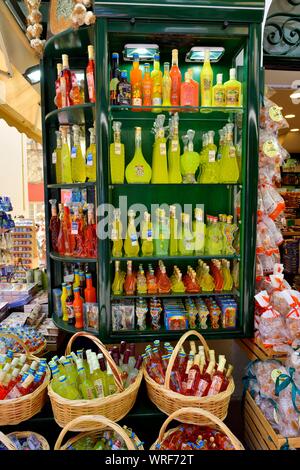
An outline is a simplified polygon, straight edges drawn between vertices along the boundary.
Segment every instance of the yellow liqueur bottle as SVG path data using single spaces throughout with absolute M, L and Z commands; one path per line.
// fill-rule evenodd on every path
M 195 208 L 194 215 L 195 213 L 195 219 L 193 222 L 194 245 L 195 255 L 200 255 L 204 254 L 205 242 L 206 226 L 204 222 L 203 211 L 201 208 Z
M 212 104 L 212 93 L 213 75 L 213 71 L 210 62 L 210 50 L 206 49 L 204 55 L 204 61 L 200 76 L 201 88 L 201 106 L 211 106 Z
M 125 173 L 126 179 L 128 183 L 149 183 L 151 179 L 152 171 L 150 165 L 146 161 L 143 155 L 142 150 L 142 127 L 135 127 L 135 151 L 134 156 L 130 163 L 127 165 Z
M 230 72 L 230 80 L 224 83 L 225 89 L 225 94 L 226 106 L 231 107 L 238 107 L 242 105 L 242 93 L 241 82 L 239 82 L 236 78 L 236 69 L 231 67 Z
M 170 209 L 170 235 L 169 252 L 170 256 L 174 256 L 178 254 L 178 220 L 176 216 L 176 206 L 171 204 Z
M 122 250 L 123 246 L 122 231 L 123 229 L 121 219 L 121 214 L 120 209 L 115 209 L 113 213 L 114 217 L 112 224 L 111 237 L 112 242 L 113 240 L 112 256 L 115 257 L 122 257 Z
M 212 106 L 221 107 L 225 106 L 226 102 L 225 97 L 225 87 L 222 82 L 223 80 L 223 75 L 221 74 L 217 74 L 217 82 L 212 91 Z
M 73 145 L 71 153 L 71 160 L 72 176 L 73 182 L 86 182 L 86 175 L 85 158 L 83 157 L 80 140 L 80 127 L 77 125 L 73 125 Z
M 171 106 L 171 90 L 172 82 L 170 74 L 170 65 L 167 61 L 164 64 L 164 72 L 162 80 L 162 100 L 163 98 L 162 106 Z
M 233 143 L 233 132 L 234 124 L 229 123 L 225 126 L 226 128 L 225 141 L 223 146 L 222 155 L 220 162 L 220 183 L 237 183 L 239 176 L 239 169 L 237 160 L 236 149 Z
M 179 245 L 179 254 L 185 256 L 192 255 L 194 251 L 194 238 L 190 228 L 190 218 L 189 214 L 184 213 L 183 212 L 181 216 L 182 220 L 182 224 L 178 247 Z
M 180 154 L 179 131 L 179 120 L 178 113 L 174 113 L 176 114 L 170 118 L 170 126 L 169 124 L 170 132 L 170 137 L 168 149 L 168 177 L 169 183 L 174 184 L 182 183 L 182 177 L 180 169 Z
M 201 173 L 200 179 L 200 183 L 205 184 L 214 184 L 219 183 L 219 165 L 217 159 L 216 160 L 217 148 L 214 142 L 214 131 L 209 131 L 207 134 L 208 141 L 205 149 L 203 153 L 203 169 Z
M 164 127 L 165 115 L 162 114 L 157 116 L 154 124 L 155 140 L 153 147 L 152 166 L 152 173 L 151 184 L 164 184 L 169 182 L 168 179 L 167 154 L 166 142 L 165 133 Z
M 62 183 L 62 136 L 61 131 L 55 131 L 56 137 L 56 147 L 52 155 L 52 163 L 55 164 L 56 183 Z
M 61 128 L 62 136 L 62 148 L 61 152 L 62 170 L 62 182 L 65 183 L 73 183 L 71 165 L 71 157 L 70 148 L 68 142 L 68 131 L 66 127 Z
M 153 232 L 152 228 L 151 215 L 146 211 L 145 210 L 141 229 L 142 241 L 142 252 L 143 256 L 151 256 L 153 253 L 154 248 L 153 243 Z
M 183 178 L 183 183 L 188 184 L 192 183 L 192 184 L 196 183 L 195 174 L 199 165 L 200 157 L 198 153 L 194 151 L 193 139 L 195 135 L 195 131 L 190 128 L 187 132 L 186 136 L 183 136 L 182 139 L 184 143 L 184 152 L 181 158 L 181 171 Z
M 160 70 L 160 55 L 155 53 L 154 58 L 154 62 L 153 64 L 154 68 L 151 73 L 152 87 L 152 104 L 155 108 L 152 110 L 155 112 L 160 112 L 162 111 L 160 107 L 162 104 L 162 73 Z
M 125 157 L 125 151 L 124 144 L 121 143 L 121 129 L 122 123 L 118 121 L 114 121 L 113 124 L 114 138 L 114 142 L 110 144 L 110 164 L 111 180 L 112 184 L 124 184 Z
M 89 128 L 90 136 L 90 144 L 86 152 L 86 176 L 88 181 L 91 182 L 95 182 L 96 180 L 96 150 L 95 135 L 95 131 L 94 126 L 93 128 Z
M 114 295 L 121 295 L 123 292 L 123 287 L 125 279 L 125 272 L 120 270 L 120 261 L 115 261 L 115 275 L 114 280 L 112 284 L 112 291 Z
M 137 257 L 139 253 L 139 248 L 140 250 L 135 223 L 135 215 L 136 215 L 135 211 L 129 209 L 128 214 L 128 224 L 125 242 L 124 243 L 124 247 L 125 255 L 128 257 Z

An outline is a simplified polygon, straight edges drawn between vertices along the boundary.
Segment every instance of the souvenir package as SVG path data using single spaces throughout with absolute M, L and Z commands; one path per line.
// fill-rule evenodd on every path
M 254 297 L 257 303 L 257 311 L 259 314 L 259 321 L 258 328 L 260 336 L 264 345 L 276 345 L 287 342 L 288 338 L 288 333 L 284 321 L 279 312 L 276 311 L 270 302 L 270 297 L 266 291 L 262 291 Z
M 163 300 L 164 316 L 165 322 L 165 326 L 167 330 L 183 330 L 188 328 L 188 321 L 186 317 L 186 312 L 183 304 L 180 299 L 169 299 L 167 300 Z
M 135 326 L 135 309 L 134 302 L 130 300 L 123 300 L 121 301 L 117 301 L 113 302 L 111 307 L 112 309 L 112 327 L 113 331 L 128 330 L 132 330 Z
M 84 305 L 84 327 L 87 331 L 94 332 L 98 332 L 99 330 L 99 311 L 98 304 L 96 303 L 90 303 L 86 302 Z

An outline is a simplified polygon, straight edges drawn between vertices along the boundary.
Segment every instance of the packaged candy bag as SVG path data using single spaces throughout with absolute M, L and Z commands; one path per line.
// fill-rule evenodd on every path
M 260 185 L 261 192 L 265 214 L 272 219 L 275 220 L 285 208 L 285 203 L 284 199 L 283 199 L 272 185 L 268 183 L 265 183 Z
M 279 107 L 267 97 L 264 97 L 264 105 L 260 111 L 260 127 L 267 129 L 273 132 L 277 132 L 280 129 L 288 128 L 289 126 L 288 122 L 283 116 L 280 107 Z
M 268 228 L 270 235 L 270 236 L 274 242 L 277 246 L 281 245 L 284 239 L 283 238 L 282 233 L 278 228 L 274 222 L 270 217 L 263 216 L 262 221 L 263 224 Z
M 265 346 L 270 346 L 282 343 L 286 343 L 289 339 L 284 321 L 279 312 L 276 311 L 270 303 L 270 297 L 266 291 L 263 291 L 258 294 L 255 297 L 257 304 L 257 311 L 260 315 L 260 319 L 258 327 L 261 338 Z
M 261 410 L 266 418 L 274 429 L 278 431 L 279 431 L 278 422 L 278 406 L 275 400 L 268 398 L 263 397 L 258 393 L 255 397 L 255 401 L 258 406 Z
M 269 398 L 276 400 L 275 388 L 275 384 L 278 376 L 282 374 L 286 374 L 287 371 L 280 361 L 274 360 L 268 360 L 264 361 L 258 361 L 254 363 L 252 368 L 253 374 L 256 378 L 259 389 L 261 396 Z
M 290 310 L 286 315 L 286 323 L 291 339 L 293 339 L 300 338 L 300 305 L 299 292 L 295 291 L 291 291 L 291 292 L 290 296 L 292 301 L 290 304 Z M 297 294 L 298 295 L 293 295 L 292 292 L 296 292 Z

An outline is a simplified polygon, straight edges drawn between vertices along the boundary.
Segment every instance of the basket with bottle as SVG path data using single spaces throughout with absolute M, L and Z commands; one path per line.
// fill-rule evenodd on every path
M 179 409 L 186 407 L 201 408 L 210 412 L 221 420 L 226 419 L 230 399 L 235 387 L 231 374 L 233 366 L 228 366 L 227 372 L 224 371 L 226 362 L 225 356 L 219 356 L 219 362 L 217 367 L 214 355 L 214 351 L 210 351 L 206 342 L 199 332 L 192 330 L 185 333 L 180 339 L 174 349 L 169 343 L 165 343 L 163 352 L 157 341 L 154 347 L 148 346 L 144 355 L 144 374 L 149 398 L 161 411 L 168 415 Z M 196 354 L 196 347 L 194 342 L 190 342 L 195 350 L 190 352 L 188 358 L 183 348 L 184 341 L 191 336 L 196 336 L 200 341 L 199 354 Z M 182 412 L 178 420 L 190 419 L 188 410 L 186 414 Z M 205 415 L 201 419 L 205 421 Z
M 30 418 L 40 412 L 47 398 L 47 388 L 50 378 L 50 372 L 47 366 L 46 360 L 38 358 L 30 353 L 25 342 L 17 336 L 11 333 L 0 332 L 0 338 L 5 336 L 5 338 L 14 340 L 24 349 L 24 354 L 16 353 L 9 349 L 5 354 L 0 354 L 0 425 L 15 425 Z
M 84 332 L 77 332 L 70 340 L 66 348 L 65 357 L 55 363 L 51 362 L 52 379 L 48 387 L 48 393 L 50 398 L 55 420 L 59 426 L 63 427 L 76 418 L 83 415 L 102 415 L 113 421 L 118 421 L 126 416 L 135 403 L 138 391 L 143 375 L 141 365 L 142 361 L 141 357 L 136 359 L 133 352 L 130 358 L 130 350 L 126 350 L 126 343 L 122 342 L 121 348 L 115 347 L 110 354 L 106 348 L 99 339 L 92 335 Z M 83 350 L 77 351 L 77 355 L 71 351 L 72 346 L 77 337 L 89 338 L 98 348 L 101 354 L 94 353 L 90 350 L 86 350 L 86 359 L 83 358 Z M 80 429 L 71 429 L 75 431 L 82 430 L 82 426 Z
M 163 424 L 160 430 L 158 438 L 151 447 L 151 450 L 244 450 L 243 446 L 224 423 L 218 418 L 204 409 L 191 407 L 177 410 L 168 417 Z M 174 419 L 185 423 L 172 429 L 166 431 L 167 427 Z M 203 420 L 208 424 L 203 426 Z
M 143 444 L 132 430 L 123 425 L 123 427 L 103 416 L 97 415 L 92 415 L 88 416 L 81 416 L 76 418 L 67 424 L 62 430 L 55 444 L 54 450 L 143 450 Z M 76 429 L 81 432 L 75 436 L 69 439 L 66 443 L 62 445 L 63 440 L 67 433 L 72 429 Z

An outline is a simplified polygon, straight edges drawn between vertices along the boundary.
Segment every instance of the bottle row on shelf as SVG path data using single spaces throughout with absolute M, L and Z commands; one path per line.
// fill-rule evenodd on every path
M 71 203 L 59 204 L 59 214 L 57 214 L 57 202 L 54 198 L 50 200 L 51 208 L 51 217 L 49 227 L 51 234 L 51 243 L 53 251 L 63 256 L 72 256 L 86 258 L 96 258 L 97 252 L 97 245 L 96 226 L 94 218 L 94 204 Z
M 85 137 L 83 129 L 78 125 L 73 125 L 72 127 L 66 126 L 61 126 L 60 130 L 56 131 L 56 147 L 52 154 L 52 164 L 55 165 L 56 184 L 63 183 L 68 184 L 73 183 L 96 182 L 96 154 L 95 131 L 94 127 L 89 129 L 90 135 L 90 142 L 84 154 L 82 150 L 81 140 L 86 138 Z
M 91 400 L 97 398 L 101 398 L 118 393 L 118 389 L 109 361 L 105 360 L 103 354 L 99 353 L 98 355 L 90 350 L 85 351 L 86 358 L 84 358 L 84 350 L 78 350 L 76 355 L 73 351 L 69 356 L 59 358 L 55 355 L 49 364 L 52 372 L 53 379 L 51 384 L 53 391 L 65 398 L 72 400 L 77 400 L 84 399 Z M 110 353 L 121 375 L 124 388 L 129 387 L 135 380 L 138 374 L 143 361 L 141 356 L 136 357 L 135 348 L 135 344 L 130 344 L 128 348 L 123 340 L 119 347 L 115 346 Z
M 221 107 L 239 107 L 242 103 L 242 87 L 240 82 L 236 80 L 236 68 L 231 68 L 229 74 L 229 80 L 223 84 L 223 74 L 217 74 L 215 85 L 213 87 L 214 76 L 210 61 L 210 49 L 205 50 L 205 57 L 200 76 L 200 88 L 198 82 L 193 79 L 193 68 L 189 68 L 184 75 L 184 81 L 182 81 L 182 74 L 178 65 L 178 49 L 172 49 L 172 65 L 170 70 L 170 62 L 165 62 L 163 67 L 164 73 L 160 71 L 160 57 L 159 53 L 154 54 L 153 69 L 150 73 L 150 63 L 144 63 L 144 77 L 139 61 L 139 54 L 135 53 L 133 57 L 133 62 L 128 82 L 128 75 L 126 70 L 119 70 L 119 53 L 112 53 L 112 59 L 110 89 L 110 101 L 112 105 L 133 106 L 151 108 L 153 106 L 157 107 L 184 106 L 199 107 L 201 95 L 201 106 L 206 107 L 214 106 Z
M 176 214 L 177 206 L 171 205 L 167 216 L 165 209 L 156 209 L 154 223 L 152 223 L 150 214 L 145 210 L 140 227 L 140 236 L 138 236 L 135 220 L 136 213 L 131 208 L 128 212 L 128 221 L 125 239 L 123 243 L 123 228 L 120 209 L 114 209 L 114 218 L 111 227 L 112 257 L 123 257 L 123 251 L 126 257 L 136 257 L 140 255 L 144 257 L 155 255 L 160 256 L 169 256 L 218 255 L 233 255 L 239 252 L 239 233 L 237 224 L 233 223 L 233 216 L 220 213 L 219 217 L 207 215 L 207 225 L 203 219 L 203 211 L 200 207 L 194 209 L 195 218 L 191 228 L 190 214 L 181 212 L 181 225 Z
M 18 357 L 14 357 L 14 354 L 12 350 L 8 350 L 5 356 L 1 355 L 0 368 L 0 400 L 4 400 L 18 398 L 33 392 L 35 390 L 43 383 L 46 373 L 46 360 L 32 361 L 30 366 L 26 361 L 26 355 L 24 354 Z
M 77 77 L 75 71 L 71 71 L 69 67 L 69 58 L 67 54 L 62 54 L 62 63 L 57 63 L 57 78 L 55 82 L 55 96 L 54 103 L 57 108 L 67 107 L 74 105 L 79 105 L 85 103 L 85 92 L 84 94 L 85 83 L 84 79 L 78 83 Z M 86 77 L 88 92 L 88 100 L 93 103 L 96 101 L 95 86 L 95 72 L 94 53 L 94 49 L 92 45 L 88 45 L 88 63 L 86 69 Z
M 215 350 L 209 350 L 209 361 L 205 356 L 204 346 L 199 346 L 199 351 L 197 354 L 195 343 L 191 342 L 193 349 L 191 349 L 188 356 L 183 349 L 178 354 L 171 372 L 170 383 L 171 390 L 187 396 L 195 396 L 200 397 L 216 395 L 227 389 L 233 370 L 233 366 L 229 365 L 225 374 L 226 359 L 224 355 L 220 355 L 216 364 L 215 354 Z M 152 346 L 148 345 L 143 356 L 145 366 L 150 377 L 159 384 L 164 384 L 166 372 L 173 349 L 169 342 L 161 346 L 160 341 L 156 340 Z
M 161 299 L 154 297 L 150 299 L 139 298 L 135 300 L 120 300 L 112 302 L 112 328 L 113 332 L 120 331 L 138 330 L 143 331 L 149 328 L 155 331 L 164 330 L 185 330 L 198 328 L 205 331 L 208 328 L 217 329 L 221 328 L 232 329 L 236 327 L 237 322 L 238 308 L 237 303 L 233 296 L 228 295 L 223 297 L 216 296 L 214 297 L 194 298 L 188 297 L 184 299 Z
M 214 130 L 202 134 L 203 147 L 199 154 L 195 151 L 193 140 L 196 132 L 190 128 L 182 138 L 184 145 L 183 153 L 181 154 L 179 135 L 179 124 L 178 113 L 170 118 L 168 128 L 164 127 L 165 115 L 158 115 L 155 121 L 153 129 L 155 136 L 152 154 L 152 168 L 144 157 L 142 149 L 142 127 L 135 127 L 135 154 L 125 170 L 125 147 L 121 140 L 121 122 L 113 121 L 114 141 L 110 146 L 110 167 L 112 184 L 123 184 L 125 176 L 127 183 L 177 184 L 181 183 L 192 184 L 198 183 L 205 184 L 235 184 L 239 181 L 241 162 L 241 144 L 233 145 L 233 136 L 234 124 L 228 123 L 224 128 L 219 130 L 219 148 L 214 144 Z M 165 135 L 167 128 L 169 132 L 168 136 Z M 197 170 L 198 174 L 196 179 Z
M 150 262 L 146 276 L 142 264 L 139 265 L 139 270 L 134 272 L 131 259 L 127 261 L 127 271 L 126 273 L 120 269 L 120 261 L 115 261 L 115 271 L 114 280 L 112 284 L 112 294 L 132 296 L 130 295 L 185 293 L 196 294 L 202 292 L 214 292 L 231 291 L 233 287 L 239 288 L 239 264 L 235 262 L 231 273 L 230 268 L 230 261 L 226 260 L 218 260 L 214 259 L 208 264 L 199 259 L 196 271 L 189 265 L 185 274 L 183 276 L 181 270 L 175 265 L 171 276 L 168 276 L 166 267 L 161 259 L 154 270 Z

